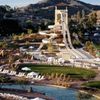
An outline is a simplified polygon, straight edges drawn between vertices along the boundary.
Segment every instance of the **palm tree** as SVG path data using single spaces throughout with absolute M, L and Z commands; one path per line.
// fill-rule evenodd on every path
M 59 77 L 62 81 L 63 74 L 62 72 Z
M 32 34 L 32 30 L 30 29 L 28 29 L 27 32 L 28 34 Z
M 52 80 L 53 79 L 55 78 L 55 74 L 53 72 L 51 75 Z
M 58 79 L 59 75 L 60 74 L 56 73 L 55 78 Z
M 67 80 L 68 81 L 70 81 L 70 75 L 68 75 Z
M 63 80 L 64 81 L 66 81 L 66 75 L 64 73 Z
M 3 58 L 4 54 L 4 50 L 1 50 L 0 53 L 0 54 Z
M 90 54 L 95 55 L 95 48 L 93 43 L 89 41 L 87 41 L 85 45 L 85 50 L 89 52 Z
M 48 52 L 50 52 L 50 53 L 54 52 L 54 49 L 52 43 L 49 43 L 47 44 L 48 48 Z
M 14 64 L 14 63 L 16 60 L 16 56 L 14 56 L 10 54 L 8 57 L 8 62 L 9 68 L 13 69 L 11 70 L 16 70 L 17 66 L 18 68 L 17 64 Z
M 6 80 L 7 82 L 7 78 L 3 77 L 5 76 L 0 76 L 0 85 L 2 88 L 2 82 L 3 84 Z

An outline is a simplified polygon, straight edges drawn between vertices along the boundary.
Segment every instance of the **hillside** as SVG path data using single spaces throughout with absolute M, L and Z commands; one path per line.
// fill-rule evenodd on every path
M 43 17 L 44 18 L 53 18 L 54 12 L 54 7 L 57 6 L 60 8 L 65 8 L 67 5 L 69 12 L 69 14 L 72 15 L 76 13 L 78 11 L 82 11 L 83 10 L 87 13 L 88 13 L 94 10 L 100 10 L 100 6 L 88 4 L 77 0 L 45 0 L 45 1 L 37 3 L 38 4 L 30 4 L 29 6 L 25 7 L 25 10 L 28 11 L 31 9 L 34 13 L 34 15 Z
M 0 6 L 0 33 L 10 33 L 19 32 L 19 29 L 25 30 L 25 31 L 30 28 L 36 31 L 34 32 L 37 32 L 39 26 L 44 28 L 41 29 L 45 29 L 48 24 L 53 24 L 54 20 L 55 6 L 57 6 L 57 7 L 62 9 L 62 8 L 66 9 L 64 8 L 68 7 L 68 11 L 69 15 L 73 15 L 77 13 L 78 11 L 82 12 L 84 9 L 85 13 L 86 14 L 87 14 L 93 11 L 94 10 L 100 10 L 100 6 L 88 4 L 81 1 L 75 0 L 44 0 L 41 2 L 36 3 L 38 4 L 31 4 L 27 6 L 16 8 L 12 9 L 11 7 L 7 5 L 3 6 Z M 15 21 L 15 25 L 11 24 L 10 22 L 14 23 Z M 13 27 L 15 28 L 12 28 Z
M 34 8 L 44 8 L 48 7 L 52 6 L 50 7 L 59 6 L 63 6 L 76 7 L 80 8 L 80 7 L 86 10 L 96 9 L 94 10 L 99 9 L 100 9 L 100 6 L 93 5 L 85 3 L 81 1 L 75 0 L 45 0 L 44 2 L 40 2 L 36 4 L 32 4 L 28 6 L 32 6 Z

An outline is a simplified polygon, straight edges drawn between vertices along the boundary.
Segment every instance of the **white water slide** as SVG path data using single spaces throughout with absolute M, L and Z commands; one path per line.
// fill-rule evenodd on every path
M 91 59 L 94 57 L 92 56 L 84 51 L 84 50 L 79 49 L 75 49 L 72 44 L 69 30 L 68 23 L 68 13 L 66 13 L 66 18 L 65 20 L 64 13 L 62 13 L 62 28 L 63 40 L 65 44 L 67 50 L 74 56 L 76 57 L 74 58 L 87 59 Z M 67 35 L 68 40 L 67 42 L 66 36 Z M 66 21 L 66 22 L 65 23 L 65 21 Z
M 49 34 L 45 32 L 39 32 L 39 34 L 44 35 L 50 36 L 51 37 L 42 39 L 42 42 L 39 47 L 36 51 L 40 51 L 43 47 L 44 45 L 49 43 L 52 42 L 53 44 L 53 39 L 58 36 L 56 35 L 58 34 L 52 33 Z

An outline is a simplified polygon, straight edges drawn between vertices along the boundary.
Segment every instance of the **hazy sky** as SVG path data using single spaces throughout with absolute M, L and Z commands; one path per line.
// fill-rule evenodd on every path
M 19 7 L 20 6 L 24 6 L 32 3 L 32 4 L 37 2 L 41 0 L 0 0 L 0 5 L 9 5 L 13 7 L 15 6 Z M 88 3 L 100 5 L 100 0 L 80 0 Z

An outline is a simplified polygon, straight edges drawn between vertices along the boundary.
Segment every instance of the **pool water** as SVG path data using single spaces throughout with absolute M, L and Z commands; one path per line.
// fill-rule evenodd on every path
M 85 97 L 81 96 L 79 96 L 79 94 L 77 90 L 72 89 L 58 88 L 59 87 L 46 86 L 32 85 L 2 85 L 2 88 L 10 88 L 15 89 L 19 89 L 23 90 L 21 89 L 28 90 L 31 86 L 33 90 L 39 92 L 45 93 L 45 95 L 46 95 L 53 98 L 55 100 L 98 100 L 93 97 L 84 95 L 86 96 Z

